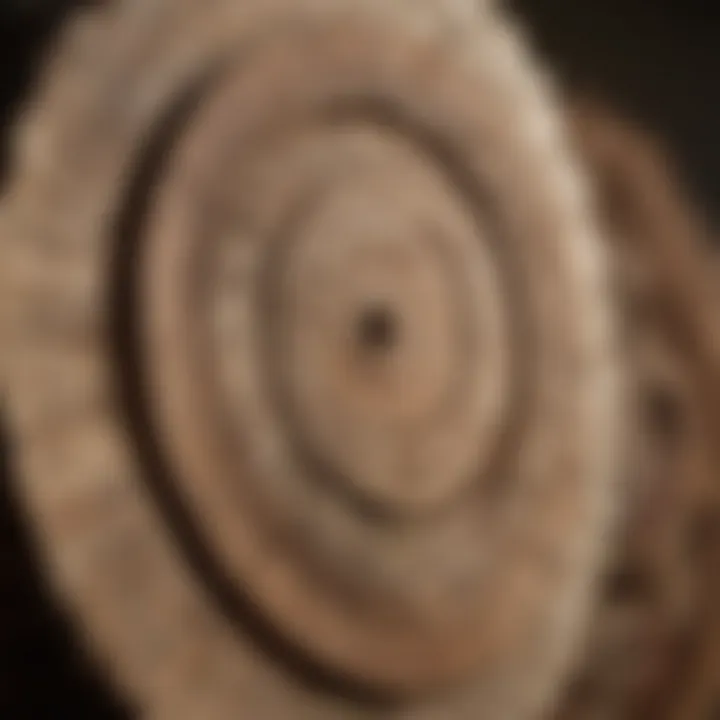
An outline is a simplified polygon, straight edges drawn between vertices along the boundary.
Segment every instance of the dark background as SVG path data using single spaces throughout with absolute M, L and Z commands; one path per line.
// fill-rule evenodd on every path
M 716 228 L 720 228 L 720 23 L 712 2 L 642 0 L 512 0 L 511 7 L 530 23 L 535 44 L 566 84 L 597 93 L 649 127 L 666 142 L 692 193 Z M 10 446 L 8 432 L 0 436 L 0 717 L 15 720 L 49 720 L 61 717 L 92 720 L 131 717 L 129 706 L 98 675 L 93 663 L 82 652 L 67 620 L 47 589 L 24 514 L 13 493 Z M 8 129 L 21 113 L 22 103 L 32 96 L 33 82 L 49 41 L 69 12 L 71 3 L 60 0 L 0 0 L 0 179 L 7 169 Z
M 647 126 L 668 145 L 685 181 L 716 228 L 720 227 L 720 50 L 720 10 L 716 3 L 691 0 L 511 0 L 510 5 L 529 22 L 537 51 L 549 59 L 567 85 L 595 92 Z

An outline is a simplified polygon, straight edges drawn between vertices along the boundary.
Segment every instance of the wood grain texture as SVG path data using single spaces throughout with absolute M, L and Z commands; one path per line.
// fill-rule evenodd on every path
M 4 376 L 9 386 L 9 413 L 17 435 L 23 494 L 32 511 L 55 587 L 83 620 L 91 646 L 150 717 L 165 718 L 348 718 L 531 718 L 547 705 L 574 658 L 605 548 L 617 476 L 615 358 L 603 248 L 584 205 L 582 178 L 568 152 L 550 89 L 515 33 L 488 4 L 461 2 L 213 2 L 128 0 L 79 16 L 60 45 L 19 139 L 15 169 L 2 210 Z M 267 317 L 253 303 L 254 339 L 238 344 L 222 319 L 224 303 L 241 310 L 248 299 L 242 283 L 217 281 L 248 228 L 267 240 L 309 177 L 326 186 L 338 168 L 326 160 L 333 141 L 342 157 L 346 196 L 332 182 L 293 259 L 280 262 L 279 295 L 262 301 L 279 308 L 278 337 L 289 344 L 289 370 L 257 361 Z M 377 293 L 403 333 L 388 362 L 349 360 L 347 333 Z M 391 471 L 396 462 L 439 468 L 426 476 L 422 513 L 402 483 L 416 475 Z M 371 143 L 390 143 L 388 152 L 370 151 L 336 130 L 341 124 L 370 126 Z M 290 430 L 272 395 L 282 384 L 300 422 Z M 317 299 L 297 273 L 327 279 L 335 289 Z M 376 246 L 378 262 L 351 235 L 363 221 Z M 506 352 L 523 372 L 495 386 Z M 352 376 L 328 401 L 318 399 L 342 372 Z M 413 151 L 397 154 L 388 124 L 399 130 Z M 209 262 L 208 249 L 230 237 L 218 267 Z M 471 330 L 447 334 L 447 316 L 464 318 Z M 300 293 L 291 304 L 302 316 L 283 309 L 282 293 Z M 372 513 L 355 496 L 372 496 Z M 452 365 L 466 366 L 458 386 Z M 305 152 L 315 132 L 321 147 Z M 493 412 L 503 432 L 494 438 Z M 476 245 L 465 241 L 472 224 Z

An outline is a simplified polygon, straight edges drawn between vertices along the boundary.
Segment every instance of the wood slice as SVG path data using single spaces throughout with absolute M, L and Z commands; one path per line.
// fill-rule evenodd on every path
M 631 397 L 634 434 L 626 475 L 628 510 L 585 664 L 581 665 L 568 700 L 559 716 L 563 718 L 680 718 L 690 720 L 711 720 L 716 716 L 720 694 L 720 598 L 716 572 L 720 558 L 720 380 L 718 304 L 710 268 L 713 264 L 707 229 L 682 187 L 666 149 L 651 134 L 598 102 L 583 99 L 572 110 L 577 144 L 595 181 L 599 211 L 616 255 L 616 293 L 622 298 L 626 353 L 633 388 Z
M 81 14 L 58 49 L 22 131 L 10 190 L 2 208 L 3 360 L 22 483 L 55 585 L 84 628 L 88 642 L 148 717 L 175 720 L 370 718 L 519 720 L 536 717 L 551 702 L 579 647 L 613 520 L 622 424 L 612 306 L 603 243 L 596 232 L 551 93 L 517 34 L 490 3 L 364 0 L 127 0 Z

